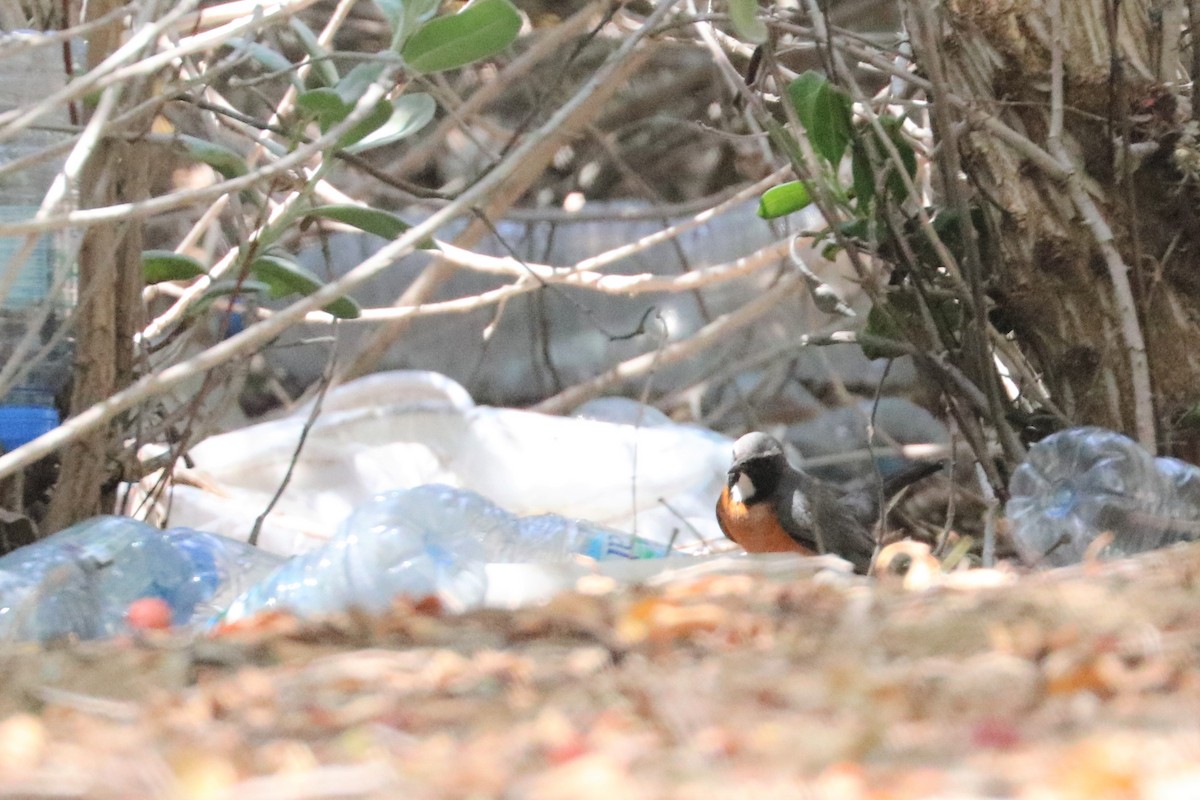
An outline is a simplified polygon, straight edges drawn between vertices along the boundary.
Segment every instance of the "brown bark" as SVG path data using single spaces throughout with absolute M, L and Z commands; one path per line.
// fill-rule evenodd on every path
M 81 302 L 76 312 L 77 339 L 71 413 L 75 413 L 102 401 L 131 382 L 133 371 L 132 338 L 141 325 L 141 271 L 142 229 L 139 220 L 119 224 L 96 226 L 87 232 L 79 254 L 79 282 Z M 118 443 L 110 430 L 79 439 L 63 450 L 61 472 L 41 530 L 48 534 L 96 514 L 111 513 L 113 506 L 111 456 Z M 146 197 L 148 159 L 137 144 L 109 140 L 98 147 L 85 171 L 84 184 L 97 190 L 91 202 L 94 206 Z
M 996 2 L 907 0 L 904 6 L 916 62 L 927 77 L 936 58 L 945 77 L 930 99 L 948 109 L 959 131 L 953 138 L 977 205 L 987 210 L 994 235 L 984 257 L 987 291 L 1072 421 L 1129 431 L 1134 427 L 1130 342 L 1123 332 L 1119 303 L 1098 239 L 1063 182 L 983 126 L 964 122 L 982 110 L 1051 154 L 1051 94 L 1054 42 L 1050 0 Z M 1159 439 L 1170 438 L 1172 423 L 1194 404 L 1200 380 L 1200 353 L 1194 345 L 1193 325 L 1200 313 L 1200 230 L 1195 209 L 1200 190 L 1200 172 L 1191 175 L 1185 165 L 1194 144 L 1189 97 L 1183 96 L 1181 54 L 1174 4 L 1140 0 L 1061 0 L 1063 143 L 1074 168 L 1113 234 L 1115 249 L 1129 269 L 1138 325 L 1146 342 Z

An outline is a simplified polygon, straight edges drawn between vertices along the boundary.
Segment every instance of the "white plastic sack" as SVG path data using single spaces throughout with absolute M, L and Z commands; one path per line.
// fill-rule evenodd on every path
M 295 462 L 288 485 L 260 531 L 259 545 L 280 554 L 296 554 L 323 543 L 356 505 L 381 492 L 435 482 L 472 489 L 516 515 L 554 513 L 608 525 L 659 543 L 722 539 L 712 510 L 728 467 L 730 440 L 706 430 L 677 424 L 648 413 L 643 425 L 599 419 L 557 417 L 519 410 L 474 406 L 463 387 L 439 374 L 407 371 L 376 374 L 334 389 L 328 395 L 297 459 L 297 446 L 312 406 L 301 407 L 290 416 L 209 438 L 189 451 L 195 468 L 183 471 L 171 494 L 154 509 L 160 521 L 245 539 Z M 154 485 L 155 475 L 141 482 L 144 490 Z

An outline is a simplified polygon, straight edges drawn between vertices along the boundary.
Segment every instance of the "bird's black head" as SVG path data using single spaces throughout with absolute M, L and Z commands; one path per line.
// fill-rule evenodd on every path
M 728 474 L 728 486 L 735 500 L 745 503 L 760 501 L 770 497 L 775 490 L 787 466 L 786 456 L 779 441 L 769 435 L 759 432 L 752 432 L 741 437 L 734 443 L 732 464 Z

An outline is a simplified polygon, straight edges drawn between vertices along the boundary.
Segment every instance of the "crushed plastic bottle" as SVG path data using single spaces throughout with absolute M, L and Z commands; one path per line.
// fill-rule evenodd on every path
M 1012 476 L 1006 512 L 1018 552 L 1027 563 L 1050 567 L 1078 563 L 1099 534 L 1111 531 L 1113 540 L 1097 554 L 1104 558 L 1118 557 L 1200 538 L 1200 468 L 1172 458 L 1155 458 L 1134 441 L 1118 433 L 1095 427 L 1080 427 L 1057 432 L 1034 445 Z
M 87 639 L 112 635 L 125 630 L 125 615 L 131 602 L 148 597 L 160 598 L 170 606 L 173 624 L 184 625 L 207 618 L 225 607 L 232 599 L 272 571 L 283 559 L 243 543 L 214 534 L 181 528 L 164 531 L 128 517 L 107 516 L 90 519 L 0 557 L 0 637 L 11 639 L 50 639 L 71 636 Z
M 382 494 L 351 513 L 334 537 L 321 548 L 288 559 L 219 535 L 185 528 L 161 530 L 131 518 L 112 516 L 93 518 L 0 558 L 0 639 L 98 638 L 127 631 L 126 615 L 134 601 L 152 597 L 166 602 L 175 626 L 236 620 L 260 611 L 283 607 L 302 616 L 355 608 L 385 610 L 398 594 L 417 599 L 435 595 L 449 611 L 462 611 L 482 604 L 487 590 L 486 565 L 492 562 L 561 562 L 578 553 L 600 559 L 665 556 L 667 547 L 587 522 L 550 515 L 519 518 L 472 492 L 436 484 Z
M 480 541 L 507 522 L 499 508 L 486 508 L 469 497 L 447 498 L 449 503 L 424 502 L 418 490 L 383 494 L 353 511 L 326 545 L 296 556 L 236 600 L 220 618 L 227 623 L 267 610 L 284 609 L 302 616 L 330 613 L 355 607 L 371 611 L 385 611 L 397 596 L 419 599 L 433 595 L 450 611 L 463 611 L 480 605 L 486 592 L 485 551 Z
M 667 547 L 587 522 L 551 515 L 519 518 L 472 491 L 434 484 L 381 494 L 351 513 L 328 544 L 293 558 L 236 600 L 220 619 L 228 623 L 265 610 L 285 609 L 300 615 L 329 613 L 353 607 L 382 612 L 400 595 L 415 599 L 434 596 L 450 611 L 464 611 L 481 605 L 487 592 L 485 565 L 491 562 L 560 562 L 578 553 L 599 559 L 665 556 Z

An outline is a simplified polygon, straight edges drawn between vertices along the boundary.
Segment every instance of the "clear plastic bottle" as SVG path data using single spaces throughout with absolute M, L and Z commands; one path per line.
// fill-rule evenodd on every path
M 93 518 L 0 557 L 0 637 L 23 639 L 50 639 L 68 636 L 95 638 L 125 631 L 125 614 L 131 602 L 146 597 L 162 598 L 170 607 L 175 625 L 185 625 L 209 618 L 277 567 L 284 558 L 215 534 L 183 528 L 164 531 L 127 517 L 110 516 Z
M 640 539 L 628 533 L 594 523 L 553 514 L 519 517 L 501 508 L 475 492 L 438 484 L 431 484 L 383 495 L 373 501 L 393 513 L 417 522 L 427 529 L 448 531 L 464 529 L 472 531 L 483 548 L 486 560 L 495 563 L 551 563 L 565 561 L 575 555 L 583 555 L 599 560 L 663 557 L 668 552 L 665 545 Z
M 442 485 L 428 485 L 381 494 L 352 512 L 329 543 L 316 550 L 293 557 L 276 572 L 236 600 L 222 618 L 229 622 L 263 610 L 284 608 L 301 615 L 333 612 L 354 606 L 375 611 L 387 609 L 397 595 L 417 599 L 434 595 L 451 611 L 467 610 L 482 604 L 487 588 L 485 564 L 497 562 L 561 562 L 578 553 L 596 558 L 645 558 L 666 555 L 666 546 L 638 539 L 624 532 L 551 514 L 520 519 L 474 492 Z
M 1169 457 L 1157 457 L 1155 462 L 1159 475 L 1165 484 L 1160 519 L 1165 543 L 1194 540 L 1200 538 L 1200 467 L 1178 459 Z
M 564 561 L 575 555 L 583 555 L 597 560 L 658 558 L 667 555 L 668 549 L 666 545 L 633 536 L 625 532 L 581 520 L 569 519 L 556 514 L 545 514 L 518 519 L 518 532 L 514 541 L 498 548 L 491 555 L 494 562 L 545 562 Z
M 422 491 L 440 487 L 420 487 L 414 490 L 387 493 L 367 502 L 350 515 L 328 543 L 319 548 L 293 557 L 267 578 L 235 600 L 220 619 L 231 622 L 262 611 L 282 608 L 302 616 L 329 613 L 356 607 L 371 611 L 385 611 L 398 595 L 416 599 L 435 595 L 450 611 L 463 611 L 480 605 L 487 588 L 485 572 L 486 552 L 482 543 L 497 527 L 510 525 L 511 516 L 474 494 Z
M 1025 562 L 1042 566 L 1060 566 L 1080 561 L 1090 544 L 1103 532 L 1111 532 L 1114 540 L 1099 554 L 1104 557 L 1117 557 L 1161 547 L 1200 536 L 1200 468 L 1175 459 L 1154 457 L 1134 441 L 1118 433 L 1092 426 L 1060 431 L 1035 444 L 1012 476 L 1006 512 L 1018 550 Z
M 75 305 L 76 290 L 69 234 L 61 231 L 34 236 L 0 236 L 0 445 L 8 451 L 55 427 L 59 422 L 54 398 L 70 375 L 71 345 L 65 324 Z M 12 140 L 0 143 L 0 169 L 24 162 L 23 168 L 0 171 L 0 224 L 32 220 L 60 169 L 65 155 L 38 160 L 33 157 L 62 141 L 67 134 L 48 128 L 31 127 Z M 0 59 L 0 113 L 42 100 L 65 82 L 61 54 L 50 48 L 36 48 Z M 61 120 L 48 120 L 65 126 L 69 121 L 64 107 Z

